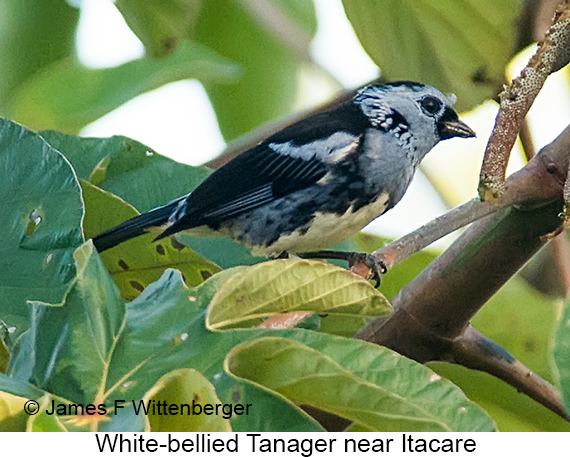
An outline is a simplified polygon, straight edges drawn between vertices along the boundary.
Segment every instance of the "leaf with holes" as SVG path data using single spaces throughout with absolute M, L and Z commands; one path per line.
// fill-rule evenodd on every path
M 153 395 L 149 393 L 163 376 L 175 369 L 192 368 L 201 372 L 215 388 L 217 397 L 224 403 L 256 404 L 249 415 L 234 416 L 229 420 L 234 431 L 317 431 L 322 430 L 318 423 L 288 401 L 250 383 L 224 374 L 223 361 L 228 351 L 238 343 L 268 332 L 260 330 L 245 332 L 210 332 L 205 328 L 204 317 L 206 307 L 218 288 L 236 272 L 224 270 L 196 288 L 186 288 L 178 271 L 167 270 L 159 280 L 147 287 L 137 299 L 125 305 L 118 291 L 91 243 L 87 242 L 75 252 L 78 276 L 62 308 L 36 304 L 32 328 L 18 340 L 6 375 L 0 374 L 0 390 L 23 397 L 38 399 L 48 392 L 57 404 L 106 404 L 107 414 L 82 417 L 80 422 L 64 423 L 65 427 L 79 426 L 101 431 L 141 431 L 146 428 L 140 410 L 140 401 Z M 42 418 L 37 425 L 51 430 L 55 424 Z M 119 402 L 124 408 L 114 410 L 115 401 Z
M 36 304 L 33 311 L 32 328 L 18 342 L 9 366 L 8 374 L 19 381 L 42 380 L 35 382 L 36 387 L 78 403 L 97 403 L 96 398 L 100 395 L 101 381 L 108 370 L 109 356 L 115 347 L 116 341 L 124 325 L 125 307 L 117 288 L 109 276 L 99 258 L 95 255 L 92 243 L 88 242 L 78 248 L 74 254 L 77 272 L 77 277 L 66 298 L 64 306 L 58 307 Z
M 187 286 L 195 286 L 219 271 L 219 267 L 200 256 L 171 237 L 166 238 L 157 242 L 152 242 L 155 235 L 151 234 L 130 240 L 102 253 L 101 258 L 125 299 L 134 299 L 149 284 L 157 280 L 162 274 L 166 268 L 175 268 L 181 271 Z M 137 211 L 123 200 L 116 196 L 84 181 L 81 181 L 86 210 L 84 225 L 85 238 L 90 238 L 113 226 L 138 215 Z
M 521 10 L 522 0 L 468 0 L 448 2 L 437 0 L 386 0 L 379 2 L 368 0 L 343 0 L 344 9 L 362 45 L 382 71 L 383 76 L 389 80 L 412 80 L 433 85 L 445 92 L 457 94 L 457 109 L 461 111 L 472 108 L 488 98 L 495 97 L 505 81 L 505 68 L 515 50 L 515 27 Z
M 226 362 L 230 372 L 276 391 L 295 402 L 311 406 L 345 418 L 374 431 L 494 431 L 494 423 L 482 409 L 467 399 L 459 389 L 427 368 L 387 349 L 357 340 L 306 332 L 296 342 L 291 339 L 275 337 L 261 338 L 245 342 L 235 347 L 229 354 Z
M 282 259 L 262 263 L 243 269 L 237 274 L 231 277 L 220 289 L 210 304 L 206 325 L 213 329 L 251 324 L 261 318 L 279 313 L 309 311 L 349 315 L 374 316 L 387 314 L 392 310 L 389 302 L 367 281 L 346 270 L 324 262 L 304 260 L 288 260 Z
M 12 122 L 0 119 L 0 198 L 2 202 L 2 216 L 0 220 L 0 231 L 3 235 L 0 240 L 0 317 L 13 332 L 9 335 L 12 339 L 29 327 L 30 308 L 26 300 L 36 300 L 56 304 L 61 303 L 72 284 L 75 274 L 75 269 L 72 257 L 73 250 L 82 243 L 81 224 L 83 216 L 83 206 L 80 187 L 72 168 L 64 156 L 50 146 L 38 135 Z

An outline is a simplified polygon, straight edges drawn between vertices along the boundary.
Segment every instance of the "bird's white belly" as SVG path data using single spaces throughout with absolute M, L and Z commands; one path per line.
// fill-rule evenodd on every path
M 326 249 L 351 237 L 373 220 L 385 212 L 389 202 L 389 196 L 384 192 L 373 203 L 360 208 L 354 213 L 352 206 L 341 216 L 330 213 L 324 214 L 317 211 L 308 230 L 304 233 L 299 229 L 287 235 L 281 236 L 276 242 L 266 247 L 255 247 L 251 250 L 253 255 L 269 255 L 278 254 L 284 251 L 299 253 L 315 251 Z

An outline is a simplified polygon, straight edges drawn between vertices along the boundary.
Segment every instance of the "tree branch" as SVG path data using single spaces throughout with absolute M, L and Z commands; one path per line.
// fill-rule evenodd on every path
M 562 207 L 563 189 L 570 156 L 570 126 L 555 141 L 546 147 L 522 169 L 507 179 L 505 193 L 501 200 L 512 202 L 513 207 L 503 207 L 498 211 L 477 221 L 448 249 L 402 290 L 392 301 L 395 311 L 391 316 L 376 319 L 357 334 L 358 338 L 391 348 L 421 363 L 434 360 L 450 361 L 473 368 L 482 355 L 476 353 L 475 345 L 464 343 L 473 337 L 468 322 L 488 300 L 539 248 L 552 238 L 550 234 L 560 229 L 562 224 L 559 214 Z M 478 368 L 502 378 L 561 416 L 563 409 L 558 400 L 553 399 L 553 388 L 536 376 L 521 376 L 511 372 L 491 357 L 486 363 L 478 362 Z M 527 373 L 531 371 L 516 363 L 512 368 Z
M 550 384 L 539 377 L 502 348 L 491 341 L 469 325 L 460 337 L 454 340 L 449 352 L 451 362 L 458 363 L 465 367 L 489 373 L 515 387 L 518 391 L 527 395 L 568 421 L 570 421 L 570 417 L 564 409 L 558 391 Z
M 527 113 L 543 85 L 548 75 L 564 67 L 570 61 L 570 4 L 565 0 L 556 12 L 552 25 L 545 35 L 545 40 L 539 44 L 539 48 L 518 77 L 514 79 L 509 88 L 505 89 L 500 95 L 500 108 L 495 125 L 486 149 L 480 176 L 479 189 L 479 195 L 482 201 L 495 202 L 501 196 L 504 190 L 505 173 L 510 153 Z

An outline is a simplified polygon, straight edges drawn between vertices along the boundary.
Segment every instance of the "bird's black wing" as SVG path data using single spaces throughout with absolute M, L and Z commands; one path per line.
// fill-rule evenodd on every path
M 329 138 L 337 132 L 344 132 L 355 138 L 354 149 L 358 144 L 358 140 L 368 125 L 368 121 L 361 111 L 351 103 L 347 103 L 332 111 L 317 114 L 290 126 L 273 135 L 257 146 L 232 160 L 212 174 L 197 188 L 191 193 L 180 207 L 173 224 L 161 234 L 159 238 L 187 229 L 205 225 L 215 228 L 224 221 L 296 191 L 306 188 L 314 184 L 327 173 L 327 164 L 316 154 L 306 147 L 309 143 L 320 141 L 320 148 L 329 148 L 332 152 L 337 145 Z

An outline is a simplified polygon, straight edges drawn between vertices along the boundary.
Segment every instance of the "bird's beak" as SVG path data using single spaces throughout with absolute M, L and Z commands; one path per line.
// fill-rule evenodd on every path
M 467 138 L 476 136 L 476 134 L 469 126 L 459 119 L 455 111 L 451 109 L 448 109 L 441 118 L 438 124 L 438 132 L 441 139 L 447 139 L 455 137 Z

